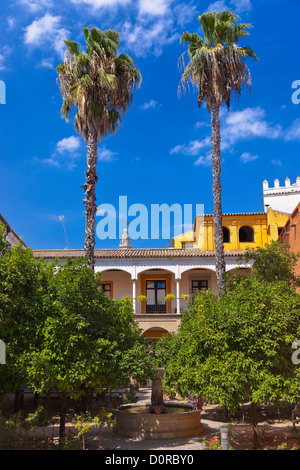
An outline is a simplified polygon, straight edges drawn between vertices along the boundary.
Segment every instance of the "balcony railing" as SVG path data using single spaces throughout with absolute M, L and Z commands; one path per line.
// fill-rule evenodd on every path
M 171 299 L 164 302 L 158 303 L 156 304 L 152 302 L 146 301 L 136 301 L 136 313 L 139 314 L 161 314 L 159 315 L 168 314 L 177 314 L 177 299 Z M 189 305 L 190 299 L 184 299 L 180 298 L 180 314 L 184 311 L 189 311 Z

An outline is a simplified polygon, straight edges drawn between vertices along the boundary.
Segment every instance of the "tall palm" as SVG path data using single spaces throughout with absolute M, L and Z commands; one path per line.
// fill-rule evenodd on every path
M 249 35 L 248 30 L 252 25 L 237 23 L 238 15 L 226 10 L 220 12 L 213 11 L 205 13 L 198 17 L 203 33 L 203 38 L 196 33 L 184 32 L 181 38 L 181 42 L 188 43 L 188 49 L 181 57 L 180 62 L 184 68 L 179 87 L 179 92 L 186 89 L 190 84 L 198 89 L 198 105 L 200 109 L 205 99 L 207 109 L 211 116 L 212 167 L 213 182 L 214 222 L 214 232 L 216 259 L 216 270 L 219 296 L 222 293 L 226 268 L 225 263 L 223 239 L 221 189 L 221 145 L 220 122 L 220 108 L 225 102 L 229 112 L 232 92 L 239 97 L 242 89 L 245 84 L 250 88 L 251 84 L 251 77 L 249 69 L 245 64 L 245 58 L 258 59 L 251 47 L 240 47 L 238 43 L 241 38 Z M 189 63 L 185 66 L 185 54 L 188 54 Z
M 73 108 L 77 109 L 74 121 L 75 130 L 83 137 L 87 145 L 87 171 L 85 172 L 86 180 L 83 186 L 85 193 L 85 239 L 84 248 L 88 266 L 93 269 L 95 264 L 94 250 L 95 246 L 95 218 L 97 210 L 95 188 L 97 180 L 97 162 L 98 144 L 106 135 L 114 134 L 121 123 L 121 116 L 125 116 L 129 104 L 132 100 L 134 90 L 141 84 L 141 74 L 132 58 L 128 55 L 123 53 L 118 55 L 118 50 L 120 46 L 120 39 L 118 33 L 111 29 L 103 31 L 96 27 L 85 27 L 83 31 L 86 43 L 86 48 L 84 52 L 81 46 L 74 41 L 68 40 L 64 41 L 67 47 L 64 60 L 57 66 L 58 83 L 63 99 L 63 104 L 61 110 L 63 117 L 68 121 Z

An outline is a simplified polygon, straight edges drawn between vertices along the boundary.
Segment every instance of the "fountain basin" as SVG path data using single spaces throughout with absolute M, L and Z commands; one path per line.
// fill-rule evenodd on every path
M 126 437 L 148 439 L 170 439 L 197 436 L 203 432 L 203 426 L 201 423 L 201 411 L 196 409 L 189 405 L 165 404 L 166 414 L 150 414 L 147 406 L 132 404 L 121 406 L 115 413 L 116 424 L 114 428 L 115 433 Z

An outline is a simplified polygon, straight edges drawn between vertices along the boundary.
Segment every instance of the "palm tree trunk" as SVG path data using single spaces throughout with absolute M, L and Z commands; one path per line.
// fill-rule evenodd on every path
M 87 145 L 87 170 L 85 173 L 86 181 L 83 187 L 85 194 L 85 200 L 84 198 L 86 220 L 85 229 L 85 241 L 84 248 L 87 259 L 87 265 L 94 270 L 95 262 L 94 250 L 95 246 L 95 219 L 97 208 L 95 190 L 96 183 L 98 179 L 96 170 L 97 164 L 97 154 L 98 144 L 97 133 L 91 130 L 88 132 Z
M 221 145 L 220 122 L 220 106 L 216 103 L 211 110 L 211 123 L 212 135 L 211 139 L 212 145 L 212 155 L 213 193 L 213 199 L 214 207 L 213 211 L 214 215 L 214 234 L 215 244 L 216 266 L 216 271 L 218 291 L 218 296 L 220 296 L 224 287 L 225 271 L 225 263 L 224 252 L 223 237 L 222 214 L 222 206 L 221 195 L 222 191 L 221 182 Z

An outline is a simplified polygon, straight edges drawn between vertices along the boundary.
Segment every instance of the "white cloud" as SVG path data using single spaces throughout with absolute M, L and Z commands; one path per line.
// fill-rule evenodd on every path
M 212 160 L 211 153 L 209 152 L 204 156 L 200 156 L 194 163 L 195 166 L 210 166 L 212 162 Z
M 25 31 L 24 40 L 25 44 L 29 46 L 43 48 L 47 47 L 47 49 L 53 47 L 58 54 L 62 56 L 63 52 L 66 48 L 63 40 L 68 38 L 70 34 L 67 30 L 61 27 L 61 16 L 54 16 L 48 13 L 47 12 L 44 16 L 38 19 L 34 20 L 31 24 L 26 27 Z
M 6 63 L 12 52 L 12 48 L 8 45 L 2 45 L 4 46 L 0 46 L 0 70 L 5 70 L 7 67 Z
M 79 149 L 79 148 L 81 144 L 81 140 L 79 137 L 75 136 L 70 136 L 72 137 L 64 138 L 57 143 L 56 148 L 57 152 L 61 154 L 67 151 L 68 152 L 73 152 Z
M 146 102 L 142 105 L 141 104 L 141 109 L 146 110 L 150 109 L 154 109 L 160 106 L 160 104 L 156 101 L 152 99 L 150 101 Z
M 182 27 L 194 20 L 197 16 L 197 7 L 195 6 L 191 3 L 178 3 L 180 4 L 174 6 L 173 10 L 176 17 L 177 24 L 181 27 Z
M 266 120 L 266 113 L 262 108 L 258 107 L 254 108 L 247 108 L 241 111 L 229 112 L 224 119 L 224 124 L 222 128 L 222 138 L 224 149 L 241 140 L 257 138 L 262 138 L 277 139 L 282 133 L 282 128 L 280 125 L 271 123 Z
M 174 29 L 174 21 L 172 17 L 162 17 L 152 22 L 148 17 L 143 19 L 138 20 L 134 23 L 127 21 L 117 27 L 121 32 L 121 37 L 124 41 L 129 49 L 134 52 L 137 57 L 145 57 L 151 52 L 153 52 L 155 56 L 160 56 L 163 51 L 163 47 L 174 42 L 175 40 L 179 40 L 180 35 Z
M 46 68 L 50 69 L 54 69 L 54 59 L 52 58 L 44 58 L 40 63 L 39 65 L 38 63 L 38 67 Z
M 219 11 L 217 12 L 224 10 L 232 10 L 238 13 L 247 12 L 251 11 L 252 5 L 251 0 L 229 0 L 229 1 L 228 5 L 225 0 L 218 0 L 209 5 L 208 10 L 209 11 Z
M 210 127 L 210 126 L 209 122 L 205 122 L 205 121 L 202 122 L 198 121 L 197 123 L 196 121 L 195 128 L 195 129 L 199 129 L 205 127 Z
M 15 27 L 16 23 L 16 19 L 13 17 L 7 17 L 6 21 L 7 19 L 8 28 L 9 30 L 13 30 Z
M 270 162 L 273 164 L 278 166 L 282 166 L 282 164 L 281 160 L 274 159 Z
M 300 118 L 296 118 L 298 119 L 295 119 L 289 128 L 286 133 L 285 140 L 289 141 L 296 140 L 300 140 Z
M 71 3 L 79 5 L 85 4 L 92 7 L 92 8 L 96 10 L 101 8 L 104 7 L 113 7 L 119 5 L 125 5 L 129 4 L 132 0 L 71 0 Z
M 231 4 L 235 9 L 237 11 L 240 13 L 242 12 L 246 12 L 251 10 L 252 6 L 251 0 L 231 0 Z
M 35 156 L 33 159 L 35 162 L 44 164 L 51 167 L 60 167 L 60 163 L 58 161 L 51 157 L 49 158 L 39 158 Z
M 51 7 L 53 3 L 52 0 L 20 0 L 20 3 L 30 10 L 31 12 L 35 13 L 43 8 L 47 8 Z
M 257 155 L 252 155 L 252 154 L 248 152 L 245 152 L 240 156 L 240 160 L 244 163 L 246 163 L 257 160 L 260 157 Z
M 178 145 L 171 150 L 169 154 L 181 154 L 189 156 L 194 156 L 198 154 L 199 154 L 199 150 L 201 150 L 206 147 L 210 144 L 210 137 L 207 137 L 201 141 L 199 140 L 195 140 L 188 143 L 190 144 L 184 145 Z
M 104 146 L 103 146 L 99 148 L 98 153 L 98 160 L 104 162 L 111 162 L 116 160 L 115 155 L 116 157 L 117 153 L 112 151 Z
M 157 15 L 164 15 L 167 11 L 171 2 L 169 1 L 171 0 L 140 0 L 139 3 L 139 10 L 140 14 L 144 15 L 148 15 L 147 14 L 156 16 Z
M 274 140 L 284 136 L 284 132 L 281 126 L 268 121 L 264 110 L 260 107 L 256 107 L 228 113 L 223 107 L 220 113 L 221 125 L 221 151 L 233 150 L 236 143 L 245 140 L 251 140 L 259 138 L 272 139 Z M 188 156 L 196 156 L 202 153 L 203 149 L 208 151 L 211 147 L 211 135 L 207 135 L 204 139 L 191 141 L 187 144 L 179 145 L 175 146 L 170 152 L 172 154 L 182 154 Z M 206 153 L 206 156 L 200 155 L 194 164 L 201 165 L 209 164 L 210 159 L 210 155 Z M 241 160 L 245 163 L 257 159 L 259 155 L 253 155 L 246 152 L 241 156 Z M 300 139 L 300 118 L 299 123 L 295 122 L 290 131 L 290 135 L 297 135 L 296 129 L 298 129 Z M 200 128 L 205 127 L 206 122 L 197 122 L 194 128 Z
M 209 11 L 216 11 L 218 12 L 223 10 L 227 10 L 229 8 L 226 5 L 224 0 L 219 0 L 209 5 L 208 10 Z

